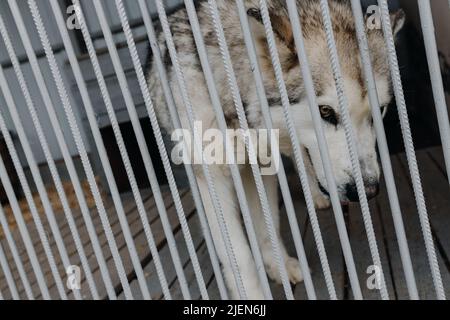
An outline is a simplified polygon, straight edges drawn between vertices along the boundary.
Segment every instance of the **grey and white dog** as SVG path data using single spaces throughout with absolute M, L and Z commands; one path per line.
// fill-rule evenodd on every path
M 320 6 L 317 0 L 298 0 L 297 5 L 305 39 L 306 51 L 309 61 L 340 198 L 342 202 L 358 201 L 344 130 L 339 112 L 337 94 L 330 63 Z M 352 12 L 347 1 L 330 0 L 329 5 L 350 113 L 357 139 L 357 145 L 368 198 L 374 197 L 377 193 L 380 174 L 376 151 L 376 141 L 362 69 Z M 330 207 L 327 185 L 312 121 L 308 106 L 290 21 L 284 0 L 268 0 L 268 6 L 290 100 L 290 110 L 301 142 L 311 188 L 316 207 L 320 209 Z M 227 165 L 211 165 L 210 170 L 216 186 L 247 296 L 251 299 L 262 299 L 263 295 L 250 248 L 241 221 L 239 205 Z M 197 120 L 202 121 L 203 128 L 218 128 L 185 8 L 181 9 L 169 17 L 173 38 Z M 259 101 L 243 37 L 235 1 L 231 0 L 216 0 L 220 14 L 248 121 L 251 128 L 265 128 Z M 247 0 L 245 3 L 257 50 L 274 127 L 279 130 L 279 145 L 281 153 L 290 157 L 292 150 L 284 119 L 280 96 L 276 82 L 257 0 Z M 225 116 L 230 128 L 236 128 L 238 122 L 234 103 L 228 85 L 214 26 L 211 18 L 208 3 L 200 1 L 197 7 L 198 16 Z M 271 279 L 281 282 L 276 262 L 273 258 L 270 241 L 265 226 L 258 195 L 249 166 L 240 165 L 241 173 L 266 271 Z M 381 106 L 387 106 L 391 100 L 392 94 L 386 48 L 381 30 L 368 28 L 367 32 L 379 99 Z M 215 244 L 227 284 L 233 298 L 239 297 L 233 275 L 209 193 L 208 185 L 201 171 L 196 169 L 197 179 Z M 303 279 L 298 261 L 287 254 L 280 238 L 277 177 L 266 175 L 263 179 L 280 241 L 283 255 L 290 281 L 295 284 Z M 150 60 L 148 80 L 160 123 L 170 134 L 173 129 L 155 64 Z M 159 45 L 167 67 L 170 84 L 183 127 L 189 129 L 188 118 L 162 32 L 159 37 Z M 391 14 L 393 31 L 396 35 L 402 27 L 405 19 L 403 11 Z

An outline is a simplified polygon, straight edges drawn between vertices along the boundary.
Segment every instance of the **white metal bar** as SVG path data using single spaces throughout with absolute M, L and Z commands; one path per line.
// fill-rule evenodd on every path
M 9 266 L 5 253 L 1 244 L 0 245 L 0 266 L 6 280 L 12 299 L 17 300 L 21 299 L 20 298 L 15 282 L 10 269 Z M 1 215 L 3 213 L 1 212 L 0 212 Z
M 203 39 L 194 4 L 192 0 L 185 0 L 185 3 L 194 38 L 202 67 L 205 77 L 209 93 L 219 127 L 225 136 L 227 127 L 225 118 L 216 86 L 214 80 L 213 73 L 208 60 L 206 48 Z M 277 237 L 274 233 L 275 232 L 271 213 L 266 213 L 266 222 L 270 227 L 268 232 L 272 233 L 271 239 L 274 257 L 277 261 L 278 266 L 286 296 L 290 300 L 294 299 L 292 289 L 291 289 L 285 263 L 284 263 L 279 243 Z M 244 219 L 248 219 L 247 225 L 251 225 L 252 223 L 247 201 L 245 198 L 245 193 L 243 185 L 237 165 L 233 162 L 230 166 L 232 176 L 238 196 L 241 194 L 243 195 L 241 205 L 242 214 Z M 256 157 L 252 153 L 253 148 L 250 148 L 250 156 Z M 262 180 L 259 188 L 261 191 Z M 226 152 L 233 152 L 230 149 Z M 265 211 L 268 212 L 268 205 Z M 254 245 L 256 246 L 257 242 Z
M 185 276 L 172 230 L 167 214 L 165 206 L 153 167 L 149 152 L 134 104 L 120 60 L 118 53 L 101 4 L 99 1 L 94 1 L 94 5 L 100 24 L 113 64 L 131 121 L 138 144 L 141 151 L 141 155 L 144 161 L 147 175 L 150 183 L 166 237 L 184 298 L 190 300 L 190 294 Z M 142 205 L 142 210 L 140 214 L 149 244 L 149 246 L 153 238 L 148 220 Z M 136 196 L 140 196 L 131 166 L 129 164 L 129 173 L 128 177 L 132 186 L 135 185 Z M 142 285 L 146 285 L 144 276 Z M 138 203 L 141 205 L 142 201 L 141 199 Z
M 317 247 L 328 291 L 331 299 L 336 301 L 337 297 L 324 245 L 310 188 L 303 157 L 301 153 L 300 141 L 294 125 L 292 121 L 289 98 L 284 80 L 280 61 L 277 49 L 269 12 L 266 1 L 259 1 L 261 11 L 261 15 L 266 32 L 266 36 L 278 87 L 280 92 L 282 105 L 287 126 L 293 149 L 294 158 L 299 174 L 300 181 L 303 189 L 314 236 Z
M 100 192 L 96 183 L 95 178 L 86 149 L 82 140 L 81 135 L 72 110 L 68 108 L 66 104 L 63 104 L 76 145 L 81 158 L 84 169 L 101 219 L 103 228 L 105 232 L 120 279 L 125 291 L 131 296 L 129 286 L 119 253 L 112 232 Z M 29 60 L 41 94 L 43 98 L 45 106 L 60 149 L 66 155 L 64 159 L 67 165 L 73 165 L 56 112 L 53 105 L 34 51 L 19 10 L 16 3 L 13 0 L 9 1 L 11 10 L 15 18 L 18 22 L 17 26 Z M 25 96 L 31 96 L 25 85 L 22 89 Z M 37 117 L 33 117 L 38 121 L 34 121 L 35 126 L 40 127 Z
M 0 224 L 2 228 L 5 238 L 12 254 L 13 260 L 16 265 L 17 270 L 19 274 L 19 278 L 21 279 L 24 289 L 26 295 L 29 300 L 34 300 L 33 292 L 22 262 L 19 254 L 17 248 L 15 241 L 11 233 L 8 222 L 6 218 L 5 213 L 2 206 L 0 206 Z M 1 65 L 0 67 L 0 75 L 2 72 Z M 0 84 L 2 83 L 0 78 Z
M 450 184 L 450 126 L 445 94 L 439 60 L 438 49 L 437 47 L 431 7 L 429 0 L 418 0 L 419 12 L 427 58 L 431 82 L 436 107 L 437 117 L 446 167 L 448 179 Z
M 445 294 L 435 249 L 428 215 L 422 187 L 421 180 L 414 148 L 414 145 L 409 122 L 398 61 L 396 53 L 395 42 L 392 30 L 391 20 L 388 5 L 386 0 L 378 0 L 381 14 L 382 26 L 386 42 L 394 92 L 397 104 L 404 143 L 405 144 L 406 154 L 415 196 L 423 235 L 434 284 L 438 299 L 445 299 Z
M 20 161 L 12 139 L 2 115 L 0 113 L 0 125 L 1 131 L 7 145 L 7 148 L 13 162 L 14 167 L 20 180 L 20 183 L 24 192 L 30 211 L 39 216 L 33 197 Z M 56 242 L 61 241 L 58 246 L 65 269 L 70 263 L 62 238 L 57 225 L 55 219 L 45 188 L 39 175 L 35 177 L 36 186 L 39 188 L 38 192 L 48 216 L 50 216 L 49 220 L 53 219 L 53 226 L 51 226 L 51 230 L 54 234 Z M 62 298 L 67 299 L 63 283 L 58 271 L 56 261 L 52 261 L 51 268 L 52 273 L 56 272 L 58 275 L 55 279 L 58 290 Z M 32 171 L 33 169 L 33 176 L 36 172 L 37 167 L 31 158 L 29 164 Z M 45 254 L 51 249 L 48 239 L 46 239 L 46 244 L 43 243 Z M 44 229 L 39 230 L 41 227 L 37 227 L 38 231 L 43 233 L 47 237 Z M 77 291 L 76 298 L 81 300 L 81 295 Z M 11 109 L 11 104 L 8 104 L 9 108 Z M 27 158 L 29 155 L 27 152 L 26 154 Z M 16 108 L 14 104 L 12 108 Z M 0 24 L 2 22 L 0 17 Z
M 154 61 L 156 63 L 166 101 L 174 128 L 178 130 L 182 128 L 180 119 L 177 111 L 165 68 L 162 59 L 160 50 L 157 44 L 157 39 L 149 13 L 149 9 L 145 0 L 138 0 L 152 51 Z M 201 199 L 199 188 L 191 165 L 184 164 L 194 200 L 199 216 L 202 229 L 211 260 L 220 295 L 222 299 L 226 300 L 228 297 L 222 273 L 220 267 L 220 263 L 217 256 L 202 200 Z
M 9 151 L 27 202 L 38 232 L 39 238 L 43 246 L 45 254 L 48 260 L 52 275 L 53 275 L 59 294 L 63 299 L 67 299 L 63 283 L 46 233 L 44 228 L 38 211 L 29 187 L 19 159 L 4 121 L 2 123 L 2 129 Z M 25 85 L 19 65 L 17 63 L 17 57 L 15 53 L 2 16 L 0 14 L 0 32 L 13 65 L 21 87 Z M 51 228 L 56 238 L 60 239 L 60 234 L 56 224 L 52 224 L 51 218 L 54 218 L 53 211 L 45 191 L 44 192 L 39 184 L 39 192 L 42 197 L 42 202 L 44 206 L 46 216 L 51 224 Z M 58 246 L 63 261 L 68 262 L 67 253 L 64 246 Z M 8 195 L 8 199 L 18 204 L 14 191 Z M 27 233 L 24 243 L 30 242 L 28 244 L 35 253 L 31 239 Z M 40 287 L 45 285 L 44 279 L 39 279 L 37 274 L 37 280 Z M 47 286 L 42 292 L 45 300 L 48 293 Z M 21 216 L 19 206 L 19 210 L 13 213 L 20 215 L 19 219 L 24 223 L 23 217 Z M 27 230 L 25 224 L 23 231 Z M 6 79 L 3 79 L 6 87 Z M 10 89 L 5 87 L 7 91 Z M 78 294 L 77 298 L 81 298 Z M 41 270 L 39 265 L 39 271 Z M 7 177 L 9 182 L 9 177 Z
M 202 162 L 202 168 L 208 187 L 211 199 L 218 222 L 226 251 L 227 257 L 231 267 L 236 285 L 241 299 L 246 299 L 247 295 L 244 287 L 237 262 L 235 253 L 231 241 L 223 210 L 217 194 L 215 184 L 210 174 L 208 166 Z M 186 82 L 182 71 L 180 65 L 169 25 L 163 3 L 161 0 L 157 0 L 156 3 L 159 17 L 165 37 L 167 46 L 176 75 L 177 84 L 179 87 L 189 120 L 190 131 L 196 134 L 193 129 L 196 117 L 187 91 Z M 202 154 L 198 151 L 203 148 L 196 143 L 194 143 L 194 152 L 197 154 Z
M 63 207 L 71 232 L 74 236 L 75 243 L 81 259 L 91 291 L 93 295 L 94 299 L 98 299 L 98 294 L 88 268 L 87 261 L 83 252 L 84 250 L 77 234 L 78 234 L 62 183 L 46 139 L 37 117 L 36 111 L 31 100 L 29 93 L 24 92 L 36 129 L 43 150 L 53 179 L 59 196 L 61 200 Z M 96 235 L 95 231 L 79 180 L 75 172 L 75 167 L 66 149 L 66 152 L 63 151 L 63 156 L 66 162 L 68 171 L 74 186 L 75 193 L 79 201 L 80 207 L 91 239 Z M 20 140 L 28 159 L 29 163 L 35 163 L 32 152 L 18 114 L 12 98 L 8 106 Z M 102 275 L 107 274 L 104 277 L 106 287 L 108 292 L 111 296 L 115 295 L 113 287 L 106 268 L 106 263 L 103 258 L 98 259 Z M 100 246 L 97 241 L 92 240 L 95 253 L 100 253 L 97 257 L 100 257 L 101 252 Z M 41 180 L 38 173 L 38 169 L 31 170 L 37 178 L 36 179 Z M 29 166 L 38 168 L 35 164 Z M 27 90 L 25 87 L 23 90 Z
M 5 91 L 8 93 L 9 102 L 8 106 L 20 140 L 36 186 L 50 224 L 51 230 L 54 234 L 57 247 L 61 254 L 64 270 L 71 264 L 62 238 L 48 197 L 47 192 L 29 143 L 18 114 L 12 96 L 6 83 Z M 63 207 L 64 213 L 67 219 L 73 236 L 77 244 L 77 248 L 83 268 L 85 272 L 89 287 L 93 296 L 98 298 L 98 295 L 89 265 L 77 231 L 67 199 L 52 158 L 47 143 L 41 139 L 45 155 L 51 172 L 55 182 L 55 185 Z M 15 167 L 19 177 L 22 177 L 22 184 L 29 203 L 33 201 L 30 188 L 28 184 L 12 140 L 5 123 L 1 116 L 1 123 L 2 131 L 10 153 L 15 161 Z M 13 51 L 12 45 L 9 37 L 5 35 L 6 42 L 8 42 L 9 50 Z M 77 299 L 81 298 L 80 292 L 74 290 L 74 295 Z M 42 131 L 38 131 L 38 137 L 43 137 Z
M 101 135 L 98 125 L 96 121 L 95 114 L 80 67 L 73 47 L 69 39 L 59 5 L 57 0 L 51 0 L 52 9 L 57 21 L 59 30 L 62 36 L 72 69 L 74 73 L 76 80 L 85 108 L 89 123 L 95 142 L 105 174 L 113 196 L 120 201 L 120 208 L 122 205 L 114 178 L 113 173 Z M 164 275 L 162 266 L 157 251 L 153 246 L 152 252 L 157 270 L 158 276 L 165 295 L 166 297 L 168 290 L 168 286 L 167 281 Z
M 365 32 L 365 22 L 361 5 L 360 0 L 351 0 L 352 9 L 355 20 L 355 24 L 357 36 L 368 93 L 374 125 L 377 137 L 378 148 L 383 169 L 387 192 L 392 213 L 397 241 L 399 245 L 399 249 L 409 295 L 411 299 L 415 300 L 419 299 L 418 292 L 413 269 L 407 240 L 396 187 L 393 172 L 382 115 L 380 109 L 375 79 L 371 63 L 370 53 L 367 36 Z
M 158 148 L 169 184 L 178 217 L 185 240 L 194 271 L 195 276 L 203 299 L 209 300 L 209 297 L 201 268 L 198 259 L 196 251 L 189 228 L 180 196 L 172 170 L 169 157 L 165 147 L 162 135 L 151 98 L 148 86 L 136 47 L 122 0 L 116 0 L 115 2 L 126 38 L 130 53 L 144 99 L 148 114 L 151 122 Z
M 355 299 L 362 299 L 362 294 L 357 274 L 351 247 L 346 228 L 333 171 L 329 154 L 327 141 L 324 134 L 312 77 L 308 62 L 308 58 L 306 54 L 302 30 L 295 1 L 291 0 L 287 0 L 287 5 L 292 27 L 296 47 L 302 71 L 303 79 L 307 93 L 308 102 L 317 138 L 320 153 L 329 189 L 330 196 L 336 221 L 338 231 L 351 285 Z
M 40 17 L 36 4 L 34 0 L 29 0 L 30 9 L 31 9 L 36 20 L 41 20 L 37 24 L 41 41 L 44 47 L 45 52 L 51 68 L 53 77 L 66 113 L 72 115 L 68 117 L 69 125 L 73 128 L 77 127 L 76 120 L 73 114 L 72 108 L 55 58 L 46 32 Z M 140 262 L 127 221 L 125 216 L 122 216 L 123 220 L 121 224 L 124 235 L 132 262 L 139 280 L 143 287 L 141 287 L 144 298 L 150 299 L 150 297 L 143 272 Z M 123 287 L 127 286 L 128 287 L 126 291 L 129 290 L 129 285 L 126 274 L 122 274 L 121 282 Z M 82 142 L 81 135 L 79 135 L 79 130 L 77 130 L 76 134 L 73 133 L 76 143 Z M 125 294 L 130 296 L 132 296 L 130 291 Z M 121 215 L 119 213 L 119 220 Z
M 22 238 L 33 269 L 38 283 L 39 288 L 42 294 L 42 297 L 46 300 L 50 300 L 50 295 L 46 284 L 44 275 L 38 258 L 34 249 L 32 240 L 31 239 L 23 217 L 22 218 L 22 213 L 12 186 L 8 173 L 4 165 L 3 159 L 0 156 L 0 177 L 1 181 L 6 193 L 13 212 L 13 214 L 17 224 L 19 232 Z M 36 223 L 38 225 L 40 221 Z M 7 223 L 6 225 L 7 229 L 8 227 Z
M 309 299 L 316 299 L 316 293 L 312 281 L 301 235 L 299 230 L 292 199 L 287 180 L 286 174 L 283 166 L 280 164 L 277 174 L 281 191 L 289 221 L 296 251 L 298 256 L 304 278 L 305 285 L 307 293 Z M 240 22 L 243 33 L 249 59 L 251 64 L 256 85 L 256 89 L 258 94 L 265 125 L 267 129 L 271 130 L 273 127 L 266 94 L 258 59 L 253 37 L 251 33 L 246 9 L 243 1 L 238 0 L 237 5 Z
M 285 293 L 287 298 L 291 296 L 291 290 L 286 290 L 290 285 L 289 279 L 286 271 L 284 259 L 280 250 L 280 245 L 273 219 L 273 214 L 270 207 L 266 191 L 257 161 L 256 154 L 256 147 L 253 141 L 249 136 L 243 137 L 246 149 L 249 156 L 249 160 L 258 195 L 263 213 L 266 226 L 271 244 L 273 256 L 277 264 Z M 229 86 L 237 113 L 240 127 L 244 132 L 248 132 L 249 128 L 244 109 L 243 104 L 238 87 L 236 77 L 232 63 L 222 24 L 218 7 L 215 1 L 208 1 L 211 15 L 219 45 L 224 66 Z M 266 290 L 265 296 L 273 297 L 269 288 L 264 268 L 257 270 L 264 274 L 260 276 L 264 290 Z M 255 252 L 255 260 L 263 258 L 256 256 L 260 254 L 256 237 L 249 237 L 253 252 Z M 251 218 L 247 225 L 252 226 Z M 256 240 L 256 244 L 251 242 Z
M 343 124 L 351 162 L 353 175 L 357 188 L 359 198 L 370 251 L 374 265 L 378 268 L 378 273 L 379 277 L 377 279 L 381 296 L 383 300 L 388 300 L 389 296 L 380 257 L 377 243 L 366 193 L 360 165 L 358 151 L 355 134 L 351 120 L 349 110 L 349 106 L 344 87 L 342 72 L 339 61 L 339 58 L 334 37 L 329 5 L 327 0 L 320 0 L 320 4 L 326 35 L 332 70 L 335 81 L 341 118 Z

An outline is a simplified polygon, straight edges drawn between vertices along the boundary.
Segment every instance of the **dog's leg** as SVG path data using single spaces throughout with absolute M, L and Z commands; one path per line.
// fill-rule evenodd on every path
M 213 177 L 218 196 L 222 207 L 234 252 L 248 299 L 264 299 L 263 293 L 261 288 L 254 261 L 244 230 L 241 223 L 239 206 L 232 180 L 223 167 L 211 166 L 211 173 Z M 231 298 L 238 299 L 239 295 L 232 269 L 228 258 L 226 249 L 209 193 L 209 189 L 207 184 L 203 175 L 199 175 L 198 182 L 212 234 L 217 250 L 218 256 L 223 266 L 224 275 L 228 287 L 231 292 Z
M 262 210 L 255 183 L 252 175 L 251 170 L 245 170 L 245 175 L 243 175 L 243 179 L 246 183 L 247 198 L 249 199 L 249 204 L 252 210 L 253 221 L 257 235 L 259 244 L 265 265 L 266 271 L 270 278 L 278 283 L 281 283 L 280 273 L 279 272 L 277 262 L 274 258 L 270 238 L 266 226 Z M 289 279 L 294 284 L 302 281 L 303 278 L 298 260 L 289 256 L 281 238 L 280 229 L 278 197 L 278 184 L 276 176 L 263 176 L 263 180 L 273 217 L 274 225 L 282 256 L 286 266 Z

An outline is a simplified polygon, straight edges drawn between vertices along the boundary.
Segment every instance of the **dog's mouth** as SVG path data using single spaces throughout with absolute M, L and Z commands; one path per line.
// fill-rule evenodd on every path
M 318 182 L 318 186 L 323 195 L 329 197 L 330 199 L 330 195 L 327 189 L 324 187 L 323 186 L 320 182 Z M 344 206 L 348 205 L 349 203 L 350 202 L 346 200 L 344 201 L 345 200 L 340 200 L 341 205 Z

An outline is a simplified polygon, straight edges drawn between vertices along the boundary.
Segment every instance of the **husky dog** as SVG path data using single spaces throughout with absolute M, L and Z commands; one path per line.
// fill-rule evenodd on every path
M 321 116 L 341 202 L 359 201 L 357 193 L 340 113 L 334 78 L 332 73 L 319 0 L 297 0 L 297 6 Z M 352 12 L 347 1 L 330 0 L 329 5 L 351 118 L 355 132 L 362 171 L 368 199 L 377 195 L 380 173 L 376 150 L 376 140 L 359 52 Z M 301 144 L 315 205 L 319 210 L 330 206 L 325 175 L 307 100 L 289 17 L 284 0 L 269 0 L 268 4 L 290 102 L 290 110 Z M 246 294 L 249 299 L 262 299 L 263 295 L 252 254 L 242 225 L 238 200 L 227 165 L 210 165 L 210 170 L 223 211 Z M 197 120 L 201 121 L 204 128 L 218 128 L 199 59 L 186 10 L 181 8 L 169 17 L 169 21 L 180 64 L 186 80 L 187 89 Z M 242 32 L 235 0 L 216 0 L 219 10 L 249 126 L 254 129 L 265 128 L 258 96 Z M 276 82 L 257 0 L 246 0 L 245 4 L 257 51 L 274 128 L 279 129 L 279 145 L 281 153 L 290 156 L 292 149 L 283 114 L 280 95 Z M 229 129 L 238 127 L 237 115 L 230 90 L 208 4 L 200 0 L 197 6 L 197 12 L 211 67 L 213 71 L 223 110 Z M 259 198 L 249 166 L 240 165 L 241 175 L 266 270 L 270 278 L 277 282 L 281 281 L 276 263 L 272 255 L 271 245 L 265 225 Z M 391 102 L 392 94 L 386 48 L 381 30 L 368 28 L 367 33 L 380 104 L 383 108 Z M 233 298 L 239 296 L 205 177 L 196 166 L 195 171 L 208 220 L 227 284 Z M 277 177 L 273 176 L 263 176 L 264 183 L 290 281 L 295 284 L 303 280 L 298 260 L 288 255 L 280 237 Z M 173 130 L 156 67 L 153 62 L 149 60 L 148 82 L 160 123 L 169 133 Z M 183 127 L 189 128 L 188 117 L 162 31 L 159 36 L 159 46 L 167 68 L 168 76 L 176 105 Z M 402 10 L 391 15 L 393 31 L 396 35 L 404 24 L 405 17 Z

